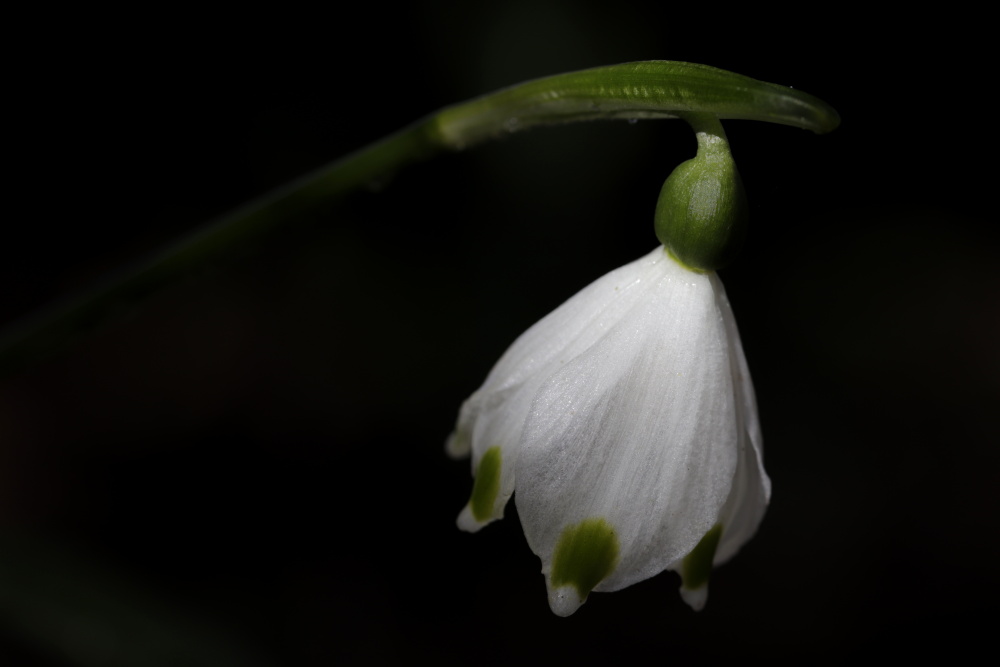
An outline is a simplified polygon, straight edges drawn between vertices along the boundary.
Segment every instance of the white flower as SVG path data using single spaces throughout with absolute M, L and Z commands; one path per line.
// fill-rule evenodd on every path
M 525 332 L 504 354 L 481 387 L 462 405 L 456 429 L 446 445 L 451 456 L 471 455 L 476 478 L 471 499 L 458 518 L 458 526 L 471 532 L 502 516 L 506 502 L 514 494 L 526 539 L 542 562 L 552 611 L 563 616 L 573 613 L 592 591 L 616 591 L 669 569 L 682 574 L 681 596 L 697 610 L 705 603 L 710 566 L 728 560 L 755 533 L 770 497 L 770 482 L 762 465 L 762 441 L 753 389 L 730 305 L 717 274 L 692 272 L 674 261 L 661 246 L 646 256 L 600 278 Z

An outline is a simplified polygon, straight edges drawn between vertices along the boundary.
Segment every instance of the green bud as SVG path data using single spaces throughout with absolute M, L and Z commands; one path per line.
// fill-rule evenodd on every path
M 655 229 L 657 237 L 675 258 L 690 269 L 701 271 L 713 270 L 725 266 L 739 250 L 745 237 L 748 219 L 748 207 L 744 189 L 721 124 L 716 118 L 689 119 L 696 132 L 699 149 L 695 157 L 679 165 L 668 177 L 661 190 L 655 213 Z

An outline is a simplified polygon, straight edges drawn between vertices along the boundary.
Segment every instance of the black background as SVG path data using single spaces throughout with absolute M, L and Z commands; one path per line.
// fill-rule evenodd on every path
M 655 3 L 504 2 L 482 7 L 442 0 L 399 9 L 368 3 L 342 16 L 284 10 L 226 15 L 145 10 L 133 15 L 60 15 L 26 23 L 11 88 L 11 183 L 0 260 L 0 323 L 7 323 L 292 178 L 353 150 L 445 105 L 534 77 L 630 60 L 665 59 L 700 62 L 809 91 L 838 108 L 844 123 L 830 136 L 741 120 L 726 123 L 754 216 L 748 244 L 734 265 L 722 271 L 758 391 L 774 500 L 758 534 L 733 561 L 715 572 L 707 609 L 696 615 L 680 601 L 670 572 L 616 594 L 596 594 L 569 620 L 549 613 L 538 562 L 524 542 L 512 503 L 506 519 L 471 537 L 453 526 L 472 484 L 467 465 L 442 454 L 459 405 L 517 335 L 584 285 L 653 248 L 652 213 L 662 180 L 695 150 L 690 130 L 679 121 L 603 122 L 536 130 L 414 167 L 168 288 L 63 352 L 0 382 L 0 657 L 15 665 L 306 665 L 434 662 L 494 664 L 651 659 L 707 665 L 728 658 L 816 659 L 940 652 L 954 658 L 979 644 L 998 595 L 998 287 L 993 130 L 986 103 L 988 51 L 976 18 L 951 5 L 943 15 L 878 20 L 837 10 L 791 15 L 680 10 Z

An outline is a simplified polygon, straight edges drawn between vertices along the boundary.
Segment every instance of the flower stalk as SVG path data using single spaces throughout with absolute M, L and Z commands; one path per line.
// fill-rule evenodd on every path
M 751 119 L 794 126 L 820 133 L 833 130 L 840 122 L 836 112 L 824 102 L 804 92 L 703 65 L 668 61 L 649 61 L 602 67 L 528 81 L 470 101 L 444 108 L 387 137 L 258 198 L 95 285 L 17 323 L 0 333 L 0 377 L 59 349 L 142 298 L 191 271 L 225 258 L 238 246 L 277 231 L 302 212 L 375 182 L 406 165 L 447 150 L 461 150 L 484 141 L 535 126 L 601 119 L 635 119 L 691 117 Z

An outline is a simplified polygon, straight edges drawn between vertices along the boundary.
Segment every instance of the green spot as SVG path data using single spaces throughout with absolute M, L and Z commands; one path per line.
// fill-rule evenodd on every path
M 495 501 L 499 492 L 501 467 L 501 452 L 499 446 L 493 446 L 486 451 L 478 465 L 472 494 L 469 502 L 472 513 L 476 520 L 482 522 L 492 518 Z
M 565 528 L 555 549 L 551 574 L 552 587 L 571 585 L 575 587 L 581 600 L 586 598 L 592 589 L 612 572 L 617 562 L 619 551 L 619 542 L 612 527 L 604 518 L 591 518 L 572 526 Z
M 708 531 L 690 553 L 684 558 L 682 566 L 682 585 L 691 591 L 707 585 L 713 565 L 713 560 L 722 532 L 722 524 L 717 524 Z

